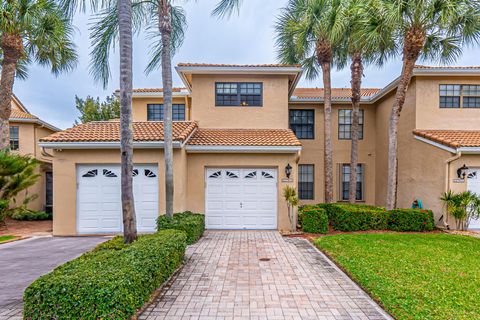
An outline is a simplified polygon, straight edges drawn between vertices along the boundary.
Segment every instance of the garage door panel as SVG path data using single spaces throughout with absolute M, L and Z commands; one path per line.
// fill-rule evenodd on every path
M 121 203 L 121 196 L 120 165 L 89 165 L 87 166 L 79 166 L 77 173 L 78 188 L 77 195 L 77 208 L 78 212 L 77 225 L 78 232 L 86 234 L 91 233 L 117 233 L 123 230 Z M 158 215 L 158 189 L 157 166 L 147 165 L 135 165 L 133 182 L 137 225 L 138 232 L 151 232 L 155 231 L 155 222 Z
M 472 168 L 468 171 L 467 178 L 467 186 L 468 190 L 478 195 L 480 195 L 480 168 Z M 470 222 L 469 229 L 473 229 L 477 230 L 480 229 L 480 219 L 475 219 Z
M 276 229 L 277 221 L 277 187 L 276 170 L 272 169 L 214 169 L 206 169 L 206 189 L 205 193 L 206 199 L 206 227 L 210 229 Z

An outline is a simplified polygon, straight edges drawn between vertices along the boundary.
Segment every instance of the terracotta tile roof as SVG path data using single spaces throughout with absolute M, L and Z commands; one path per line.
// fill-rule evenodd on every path
M 298 88 L 294 90 L 293 95 L 298 98 L 309 99 L 323 98 L 324 94 L 324 88 Z M 351 88 L 332 88 L 332 99 L 347 99 L 351 98 Z M 382 89 L 378 88 L 362 88 L 361 93 L 361 97 L 368 97 L 372 96 L 377 93 Z
M 55 133 L 40 140 L 43 142 L 104 142 L 119 141 L 120 135 L 120 121 L 96 121 L 83 124 L 81 124 L 69 129 Z M 163 141 L 164 137 L 163 132 L 163 122 L 155 122 L 133 122 L 133 129 L 134 141 Z M 196 122 L 186 121 L 174 122 L 173 127 L 173 139 L 176 141 L 185 141 L 188 137 L 197 127 Z
M 301 146 L 300 142 L 295 135 L 290 129 L 205 129 L 199 128 L 193 135 L 187 145 L 215 145 L 222 146 L 226 145 L 239 146 Z
M 144 93 L 163 92 L 163 88 L 137 88 L 132 90 L 134 91 L 132 92 Z M 174 87 L 173 89 L 172 87 L 172 92 L 181 92 L 187 90 L 186 88 L 180 87 Z
M 29 113 L 21 111 L 16 109 L 12 109 L 10 117 L 10 119 L 38 119 L 37 117 Z
M 480 147 L 480 131 L 456 130 L 415 130 L 412 132 L 416 135 L 452 148 L 467 147 Z
M 257 67 L 266 68 L 270 67 L 274 68 L 283 67 L 301 67 L 301 65 L 295 64 L 219 64 L 199 63 L 179 63 L 178 66 L 183 67 Z
M 430 66 L 420 65 L 416 65 L 415 68 L 418 69 L 461 69 L 465 70 L 474 69 L 479 69 L 480 71 L 480 66 Z

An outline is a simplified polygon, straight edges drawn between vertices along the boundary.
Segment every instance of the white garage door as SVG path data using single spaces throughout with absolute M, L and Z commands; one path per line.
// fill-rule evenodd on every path
M 120 165 L 80 165 L 77 169 L 77 225 L 78 233 L 82 234 L 105 233 L 117 233 L 122 232 L 123 228 L 121 204 L 120 175 Z M 135 165 L 133 173 L 135 207 L 137 222 L 137 228 L 138 232 L 151 232 L 155 231 L 155 224 L 158 213 L 158 188 L 157 167 L 153 165 Z
M 475 193 L 479 196 L 480 196 L 480 168 L 473 168 L 475 169 L 470 169 L 467 176 L 467 186 L 468 190 Z M 480 229 L 480 219 L 470 221 L 469 229 Z
M 206 227 L 210 229 L 277 229 L 277 171 L 273 169 L 219 169 L 206 169 Z

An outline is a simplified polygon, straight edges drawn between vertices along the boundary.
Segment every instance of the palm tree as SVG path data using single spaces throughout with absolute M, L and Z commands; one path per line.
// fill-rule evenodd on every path
M 358 159 L 359 121 L 362 77 L 365 63 L 374 63 L 380 66 L 384 63 L 387 58 L 395 52 L 395 44 L 392 34 L 392 27 L 385 21 L 383 16 L 378 11 L 373 2 L 362 0 L 347 0 L 343 2 L 343 9 L 339 11 L 344 22 L 344 30 L 336 34 L 339 38 L 333 39 L 334 42 L 343 44 L 338 52 L 338 58 L 337 65 L 342 68 L 350 59 L 352 103 L 351 147 L 350 166 L 349 193 L 349 202 L 353 204 L 356 202 L 357 186 L 357 173 Z
M 418 59 L 449 63 L 455 61 L 461 53 L 462 46 L 477 42 L 480 34 L 480 5 L 478 1 L 470 0 L 378 0 L 377 4 L 381 11 L 385 13 L 389 24 L 396 27 L 395 37 L 397 42 L 402 45 L 402 70 L 389 120 L 388 155 L 388 177 L 386 207 L 392 210 L 396 205 L 397 181 L 397 148 L 398 124 L 400 115 L 405 102 L 407 89 L 412 77 L 415 65 Z
M 62 72 L 69 71 L 75 67 L 77 61 L 77 57 L 72 39 L 72 27 L 68 18 L 55 2 L 50 0 L 14 0 L 12 1 L 3 1 L 0 5 L 0 30 L 1 38 L 0 42 L 1 54 L 0 105 L 0 150 L 9 147 L 9 119 L 11 112 L 11 105 L 13 88 L 16 72 L 21 77 L 25 77 L 27 73 L 26 66 L 32 62 L 36 62 L 43 66 L 49 66 L 53 74 L 57 75 Z
M 300 63 L 305 70 L 307 79 L 316 79 L 319 75 L 319 70 L 322 70 L 324 89 L 324 166 L 325 188 L 325 203 L 333 203 L 333 167 L 332 144 L 331 70 L 338 47 L 332 40 L 338 38 L 340 32 L 344 29 L 341 11 L 342 7 L 342 0 L 290 0 L 287 5 L 282 11 L 275 26 L 276 34 L 276 41 L 279 59 L 284 63 Z

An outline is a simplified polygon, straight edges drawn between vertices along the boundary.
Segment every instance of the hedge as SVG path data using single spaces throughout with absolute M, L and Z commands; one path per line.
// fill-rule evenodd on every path
M 99 246 L 94 250 L 83 255 L 57 268 L 50 273 L 41 277 L 31 284 L 24 292 L 24 319 L 130 319 L 143 304 L 148 301 L 152 294 L 181 264 L 183 260 L 186 246 L 186 233 L 176 230 L 166 230 L 150 235 L 139 236 L 135 242 L 129 245 L 124 245 L 121 237 L 117 237 Z
M 174 229 L 181 230 L 187 232 L 187 244 L 192 244 L 198 241 L 203 234 L 205 230 L 205 215 L 188 211 L 181 213 L 174 213 L 173 218 L 169 218 L 164 215 L 158 217 L 157 222 L 157 230 Z
M 388 223 L 388 229 L 396 231 L 431 231 L 435 229 L 435 226 L 433 212 L 429 210 L 415 209 L 397 209 L 390 211 Z
M 324 209 L 327 213 L 329 222 L 334 230 L 347 232 L 352 231 L 381 230 L 406 231 L 431 231 L 435 229 L 432 211 L 427 210 L 411 209 L 399 209 L 388 211 L 384 208 L 370 205 L 358 204 L 330 203 L 332 204 L 318 204 L 313 207 Z M 299 214 L 299 218 L 304 219 L 303 214 Z M 304 206 L 300 211 L 304 208 L 309 206 Z
M 302 231 L 310 233 L 321 233 L 326 234 L 328 231 L 328 217 L 325 209 L 314 206 L 304 206 L 301 211 Z

